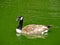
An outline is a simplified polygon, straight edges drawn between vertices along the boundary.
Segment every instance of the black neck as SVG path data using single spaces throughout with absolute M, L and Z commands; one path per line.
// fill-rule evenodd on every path
M 21 20 L 20 19 L 19 24 L 17 28 L 21 30 L 22 30 L 23 24 L 23 20 Z

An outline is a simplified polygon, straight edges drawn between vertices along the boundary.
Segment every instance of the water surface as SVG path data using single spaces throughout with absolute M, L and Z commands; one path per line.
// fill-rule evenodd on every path
M 0 45 L 60 45 L 60 0 L 0 0 Z M 24 26 L 28 25 L 29 24 L 40 24 L 49 25 L 53 25 L 52 29 L 51 27 L 49 34 L 48 32 L 48 37 L 45 39 L 37 38 L 39 39 L 29 39 L 23 36 L 22 35 L 19 39 L 16 35 L 16 34 L 15 30 L 18 23 L 14 20 L 19 16 L 21 15 L 24 16 Z

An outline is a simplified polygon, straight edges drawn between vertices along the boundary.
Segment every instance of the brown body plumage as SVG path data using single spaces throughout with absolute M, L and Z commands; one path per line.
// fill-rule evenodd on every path
M 22 29 L 21 33 L 28 34 L 42 34 L 43 31 L 44 33 L 47 29 L 48 32 L 48 28 L 44 25 L 40 25 L 33 24 L 29 25 L 28 25 L 23 28 Z

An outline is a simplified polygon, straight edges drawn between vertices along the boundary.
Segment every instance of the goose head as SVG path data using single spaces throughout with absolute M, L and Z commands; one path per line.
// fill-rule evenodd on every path
M 19 16 L 16 20 L 17 21 L 23 20 L 23 16 Z

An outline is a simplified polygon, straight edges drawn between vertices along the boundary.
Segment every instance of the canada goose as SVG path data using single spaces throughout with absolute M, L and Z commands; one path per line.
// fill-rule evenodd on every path
M 49 26 L 41 25 L 31 24 L 26 26 L 23 28 L 22 29 L 23 25 L 23 16 L 20 16 L 15 20 L 20 22 L 19 23 L 19 24 L 17 28 L 16 27 L 16 31 L 19 35 L 21 32 L 21 34 L 34 35 L 40 35 L 41 34 L 42 35 L 47 32 L 48 32 L 48 31 L 51 26 L 50 24 Z

